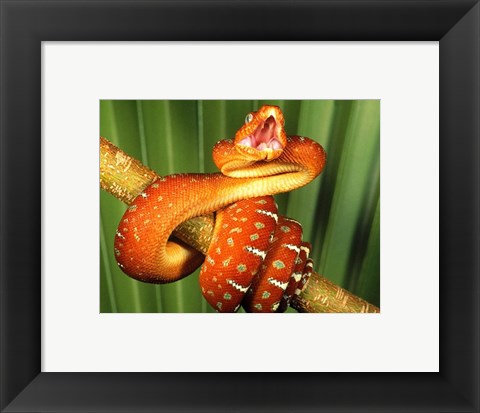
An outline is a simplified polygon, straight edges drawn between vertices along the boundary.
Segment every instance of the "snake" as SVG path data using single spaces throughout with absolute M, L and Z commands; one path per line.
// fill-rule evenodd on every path
M 294 295 L 301 292 L 313 270 L 313 263 L 308 257 L 312 245 L 302 241 L 302 227 L 297 221 L 279 215 L 273 195 L 299 188 L 309 183 L 321 173 L 326 163 L 326 152 L 320 144 L 309 138 L 297 135 L 286 136 L 284 115 L 278 106 L 265 105 L 256 111 L 248 113 L 233 139 L 218 140 L 212 151 L 213 161 L 221 172 L 211 173 L 181 173 L 160 177 L 150 184 L 130 203 L 122 217 L 115 234 L 114 251 L 117 263 L 123 272 L 139 281 L 160 284 L 175 282 L 189 275 L 201 265 L 199 279 L 202 295 L 217 312 L 236 312 L 241 305 L 247 312 L 284 312 Z M 211 213 L 215 214 L 215 224 L 210 245 L 206 256 L 171 235 L 174 229 L 184 221 Z

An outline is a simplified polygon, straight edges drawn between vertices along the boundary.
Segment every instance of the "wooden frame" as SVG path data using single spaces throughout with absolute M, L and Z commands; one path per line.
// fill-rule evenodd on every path
M 265 1 L 249 2 L 227 1 L 102 1 L 1 1 L 1 56 L 1 222 L 1 411 L 230 411 L 400 411 L 479 411 L 479 240 L 479 33 L 479 5 L 477 0 L 409 1 Z M 439 374 L 240 374 L 42 373 L 41 368 L 41 160 L 41 42 L 45 40 L 88 40 L 92 41 L 131 40 L 432 40 L 440 42 L 440 162 L 441 168 L 440 215 L 441 359 Z M 275 29 L 263 24 L 266 18 L 275 23 Z

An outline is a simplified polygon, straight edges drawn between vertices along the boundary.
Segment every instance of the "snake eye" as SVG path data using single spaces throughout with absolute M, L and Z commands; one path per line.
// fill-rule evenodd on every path
M 254 114 L 250 113 L 246 115 L 245 122 L 246 124 L 252 121 L 253 117 L 253 115 Z

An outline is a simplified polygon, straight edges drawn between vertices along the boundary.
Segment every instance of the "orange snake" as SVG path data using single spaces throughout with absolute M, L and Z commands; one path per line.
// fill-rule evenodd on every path
M 284 117 L 279 107 L 263 106 L 259 111 L 248 114 L 244 124 L 237 132 L 234 139 L 218 141 L 213 150 L 213 160 L 222 173 L 204 174 L 189 173 L 171 175 L 158 179 L 143 190 L 128 207 L 119 224 L 115 238 L 115 255 L 119 266 L 126 274 L 140 281 L 152 283 L 170 283 L 187 276 L 205 261 L 200 272 L 200 283 L 205 299 L 219 312 L 235 312 L 241 304 L 249 312 L 277 312 L 285 310 L 293 294 L 300 292 L 312 270 L 312 264 L 308 257 L 310 245 L 301 241 L 302 229 L 296 221 L 277 215 L 277 207 L 271 195 L 292 190 L 304 186 L 321 173 L 326 161 L 326 154 L 321 145 L 308 138 L 297 136 L 287 136 L 284 129 Z M 216 212 L 214 233 L 206 257 L 189 246 L 170 237 L 173 230 L 181 223 L 191 218 Z

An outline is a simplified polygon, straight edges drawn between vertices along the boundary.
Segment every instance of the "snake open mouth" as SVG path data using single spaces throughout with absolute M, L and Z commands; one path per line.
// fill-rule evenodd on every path
M 259 151 L 270 150 L 280 150 L 284 148 L 281 142 L 280 143 L 279 132 L 282 127 L 276 120 L 272 114 L 258 126 L 252 134 L 244 138 L 236 144 L 253 148 Z

